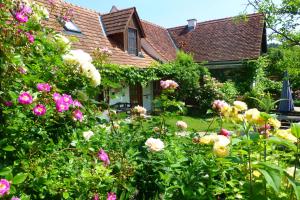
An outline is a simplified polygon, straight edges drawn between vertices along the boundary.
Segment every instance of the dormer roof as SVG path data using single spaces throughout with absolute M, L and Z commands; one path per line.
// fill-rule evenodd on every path
M 138 15 L 135 6 L 131 8 L 124 9 L 122 10 L 112 9 L 112 12 L 105 14 L 101 15 L 101 18 L 103 23 L 105 27 L 106 35 L 110 35 L 118 33 L 123 33 L 126 29 L 128 26 L 129 22 L 131 18 L 135 18 L 137 23 L 138 23 L 138 27 L 140 31 L 141 37 L 143 38 L 145 37 L 145 33 L 143 29 L 142 24 Z

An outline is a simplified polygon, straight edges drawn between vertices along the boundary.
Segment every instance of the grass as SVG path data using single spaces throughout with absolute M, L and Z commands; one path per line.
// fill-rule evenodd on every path
M 209 129 L 208 130 L 209 125 L 213 120 L 213 118 L 206 118 L 191 116 L 177 116 L 179 117 L 175 117 L 167 119 L 166 122 L 168 125 L 173 126 L 175 127 L 178 120 L 181 120 L 187 123 L 188 125 L 188 130 L 204 131 L 215 132 L 219 132 L 220 128 L 220 126 L 218 120 L 214 120 Z M 223 128 L 228 129 L 230 129 L 229 130 L 234 128 L 234 125 L 231 123 L 226 122 L 224 123 L 223 124 Z

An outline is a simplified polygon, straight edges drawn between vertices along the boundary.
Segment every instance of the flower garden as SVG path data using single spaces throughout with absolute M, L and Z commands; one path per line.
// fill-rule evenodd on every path
M 220 84 L 202 68 L 201 77 L 206 93 L 201 90 L 199 96 L 212 95 L 202 103 L 210 106 L 208 113 L 219 126 L 214 132 L 203 130 L 190 130 L 188 122 L 178 120 L 172 127 L 166 122 L 168 118 L 179 116 L 186 111 L 185 106 L 180 97 L 187 97 L 189 88 L 193 88 L 194 80 L 178 79 L 174 80 L 164 79 L 160 82 L 162 92 L 153 102 L 156 106 L 155 115 L 149 116 L 146 109 L 140 106 L 133 107 L 130 115 L 125 117 L 121 116 L 108 106 L 103 106 L 97 99 L 99 92 L 115 85 L 110 82 L 119 82 L 129 71 L 139 77 L 152 72 L 168 77 L 183 73 L 175 70 L 168 65 L 164 68 L 152 68 L 141 73 L 129 67 L 120 72 L 115 66 L 102 66 L 109 53 L 105 48 L 95 52 L 95 59 L 82 50 L 71 50 L 72 41 L 51 29 L 43 27 L 42 20 L 48 18 L 49 12 L 37 4 L 20 1 L 1 0 L 0 5 L 0 64 L 1 68 L 0 95 L 0 199 L 22 200 L 37 199 L 105 199 L 109 200 L 144 199 L 300 199 L 299 152 L 300 124 L 294 124 L 287 130 L 281 129 L 281 125 L 274 114 L 269 114 L 270 108 L 262 111 L 248 105 L 242 101 L 234 100 L 235 92 L 221 92 L 214 89 Z M 223 127 L 226 122 L 235 128 L 228 130 Z M 195 64 L 189 61 L 189 65 L 194 69 Z M 152 75 L 153 79 L 159 80 L 158 75 Z M 62 15 L 68 18 L 67 11 Z M 181 66 L 186 63 L 177 61 Z

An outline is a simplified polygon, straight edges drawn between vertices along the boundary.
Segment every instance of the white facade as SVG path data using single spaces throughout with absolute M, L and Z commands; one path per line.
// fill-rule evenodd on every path
M 117 103 L 130 103 L 130 99 L 129 86 L 127 86 L 125 87 L 117 90 L 113 89 L 110 90 L 110 105 L 113 105 Z
M 110 100 L 109 104 L 112 105 L 119 103 L 130 103 L 130 90 L 129 86 L 127 86 L 121 89 L 110 89 Z M 142 106 L 146 108 L 148 112 L 152 110 L 153 92 L 153 84 L 151 81 L 148 85 L 142 88 L 143 94 L 142 93 L 143 100 L 143 104 Z
M 150 83 L 145 87 L 143 87 L 143 107 L 147 109 L 147 111 L 151 111 L 152 109 L 153 93 L 153 86 L 152 82 Z

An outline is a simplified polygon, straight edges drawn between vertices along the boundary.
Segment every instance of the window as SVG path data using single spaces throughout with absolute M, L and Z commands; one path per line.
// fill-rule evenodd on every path
M 65 21 L 64 24 L 64 29 L 67 31 L 78 33 L 81 33 L 81 30 L 71 21 Z
M 128 31 L 128 52 L 129 54 L 138 55 L 137 42 L 137 31 L 135 29 L 129 28 Z

